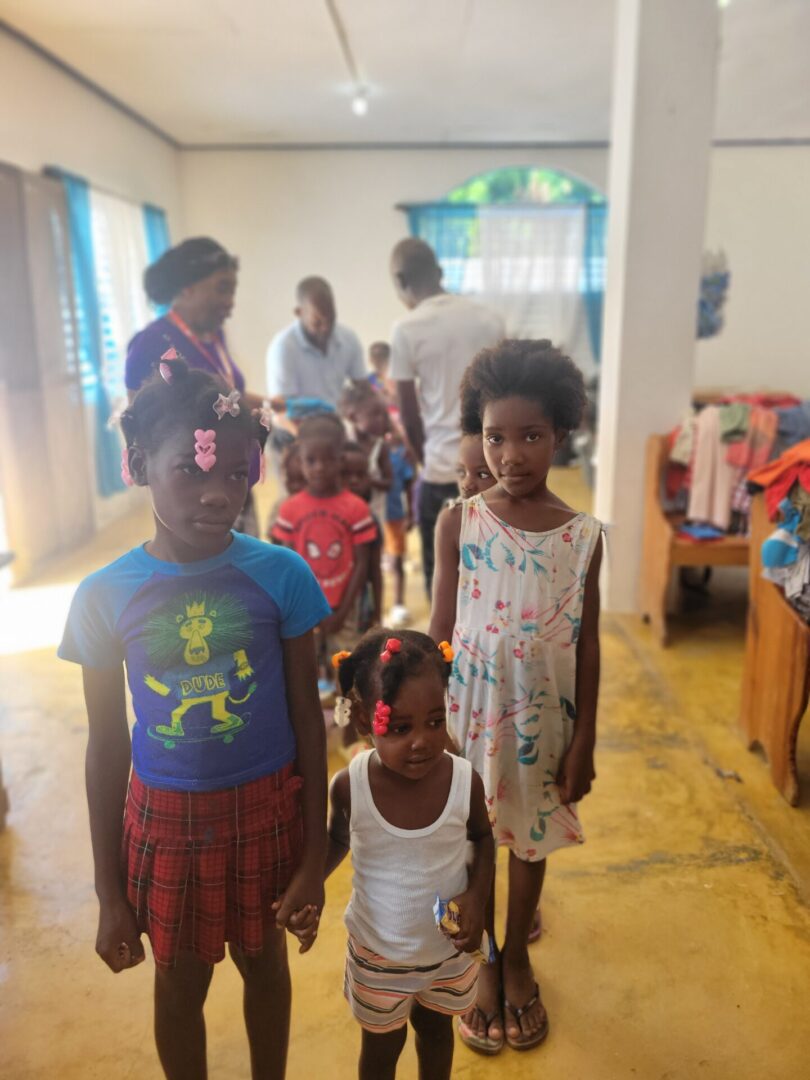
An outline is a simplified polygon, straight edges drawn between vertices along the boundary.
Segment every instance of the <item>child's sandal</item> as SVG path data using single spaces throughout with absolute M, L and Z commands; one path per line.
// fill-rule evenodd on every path
M 549 1032 L 549 1023 L 548 1016 L 544 1009 L 544 1020 L 540 1028 L 532 1036 L 516 1038 L 510 1037 L 508 1033 L 505 1034 L 505 1040 L 512 1049 L 519 1051 L 529 1050 L 537 1046 L 545 1040 Z M 504 997 L 503 1003 L 505 1011 L 511 1013 L 520 1028 L 520 1019 L 540 1000 L 540 994 L 539 985 L 535 982 L 534 993 L 527 1003 L 520 1007 L 515 1007 Z M 506 1023 L 504 1029 L 506 1033 Z
M 458 1020 L 458 1032 L 462 1043 L 470 1049 L 480 1054 L 488 1056 L 495 1056 L 502 1050 L 505 1043 L 504 1026 L 503 1017 L 500 1010 L 496 1008 L 491 1014 L 487 1015 L 476 1004 L 471 1012 L 480 1014 L 486 1026 L 486 1035 L 480 1037 L 460 1016 Z M 499 1040 L 493 1039 L 489 1036 L 489 1027 L 496 1019 L 500 1019 L 502 1032 Z

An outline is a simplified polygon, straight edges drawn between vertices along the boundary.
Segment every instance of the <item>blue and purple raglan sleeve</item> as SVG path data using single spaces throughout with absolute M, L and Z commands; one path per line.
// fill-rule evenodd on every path
M 277 604 L 280 612 L 280 635 L 282 639 L 298 637 L 311 630 L 330 614 L 331 610 L 315 577 L 305 560 L 290 549 L 271 545 L 258 541 L 251 541 L 248 557 L 237 565 L 255 581 Z

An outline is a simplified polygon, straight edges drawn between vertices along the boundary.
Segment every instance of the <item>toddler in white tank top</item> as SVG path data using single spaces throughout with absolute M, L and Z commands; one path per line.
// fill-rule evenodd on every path
M 462 1016 L 475 1002 L 479 963 L 471 956 L 482 944 L 485 906 L 493 876 L 494 848 L 481 779 L 463 759 L 446 754 L 445 694 L 453 650 L 415 631 L 395 632 L 378 628 L 368 633 L 353 652 L 335 656 L 341 693 L 335 715 L 350 714 L 359 727 L 371 734 L 376 748 L 358 756 L 332 781 L 328 875 L 351 849 L 354 874 L 352 896 L 345 915 L 349 937 L 344 989 L 354 1016 L 362 1026 L 361 1075 L 392 1075 L 404 1043 L 409 1019 L 417 1034 L 421 1068 L 429 1063 L 430 1075 L 450 1078 L 453 1052 L 452 1016 Z M 438 927 L 432 910 L 437 896 L 458 905 L 458 931 L 453 934 Z M 298 934 L 305 943 L 314 939 L 314 925 Z

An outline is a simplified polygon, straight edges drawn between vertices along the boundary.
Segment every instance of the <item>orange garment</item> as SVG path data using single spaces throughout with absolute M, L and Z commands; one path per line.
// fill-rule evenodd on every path
M 748 482 L 765 489 L 765 497 L 769 518 L 775 521 L 779 504 L 789 493 L 797 480 L 805 490 L 810 491 L 810 438 L 786 450 L 779 458 L 749 473 Z

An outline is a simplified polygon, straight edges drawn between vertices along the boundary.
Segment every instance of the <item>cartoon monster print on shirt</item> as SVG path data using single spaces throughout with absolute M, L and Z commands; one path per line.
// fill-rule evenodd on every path
M 256 683 L 250 680 L 254 673 L 245 650 L 253 637 L 248 611 L 241 602 L 227 595 L 185 594 L 167 603 L 150 617 L 145 626 L 146 647 L 150 662 L 160 673 L 160 677 L 148 671 L 144 676 L 145 685 L 155 693 L 178 703 L 171 711 L 169 724 L 157 724 L 147 730 L 150 736 L 162 740 L 169 750 L 180 740 L 187 742 L 219 738 L 230 744 L 236 732 L 247 724 L 251 714 L 238 715 L 228 707 L 243 705 L 256 690 Z

